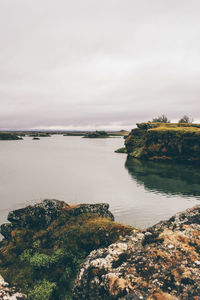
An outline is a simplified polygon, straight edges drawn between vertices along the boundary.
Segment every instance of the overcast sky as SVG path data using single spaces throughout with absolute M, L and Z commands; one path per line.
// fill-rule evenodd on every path
M 182 115 L 187 114 L 196 121 L 200 121 L 200 0 L 72 0 L 0 0 L 0 129 L 58 128 L 75 129 L 123 129 L 131 129 L 138 121 L 146 121 L 164 113 L 173 121 L 177 121 Z

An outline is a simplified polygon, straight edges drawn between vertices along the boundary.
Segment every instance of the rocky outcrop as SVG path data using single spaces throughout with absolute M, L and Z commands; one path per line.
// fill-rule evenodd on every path
M 23 300 L 27 299 L 27 296 L 25 294 L 18 292 L 17 292 L 15 287 L 10 287 L 8 283 L 4 280 L 4 279 L 0 274 L 0 299 L 7 300 Z
M 104 249 L 99 249 L 91 252 L 83 264 L 78 275 L 74 289 L 74 299 L 94 299 L 105 300 L 124 299 L 173 300 L 177 299 L 186 300 L 200 300 L 200 205 L 174 216 L 167 221 L 163 221 L 152 227 L 144 231 L 137 231 Z
M 91 204 L 69 205 L 62 201 L 47 199 L 40 203 L 10 212 L 8 216 L 9 223 L 1 225 L 1 232 L 4 238 L 0 243 L 0 274 L 12 285 L 16 286 L 18 290 L 22 290 L 27 295 L 28 299 L 33 300 L 71 299 L 71 290 L 80 265 L 90 252 L 95 249 L 106 247 L 112 243 L 116 242 L 119 238 L 132 232 L 132 227 L 123 225 L 113 222 L 114 218 L 112 214 L 109 210 L 109 205 L 105 203 L 95 204 Z
M 39 203 L 33 206 L 28 206 L 24 208 L 12 211 L 8 214 L 8 218 L 7 218 L 10 223 L 6 223 L 1 225 L 0 229 L 0 233 L 8 240 L 11 236 L 12 231 L 16 228 L 24 228 L 33 230 L 34 229 L 46 228 L 51 222 L 55 220 L 60 216 L 64 209 L 68 210 L 68 215 L 73 216 L 79 216 L 83 214 L 96 214 L 102 218 L 108 218 L 114 222 L 114 216 L 109 210 L 109 205 L 105 203 L 93 204 L 82 204 L 74 206 L 72 210 L 69 205 L 62 201 L 57 200 L 53 199 L 46 199 L 41 203 Z
M 109 204 L 105 203 L 99 203 L 95 204 L 81 204 L 74 207 L 72 211 L 71 209 L 71 215 L 76 216 L 83 214 L 90 214 L 90 213 L 94 214 L 98 214 L 99 217 L 104 218 L 108 218 L 113 221 L 114 221 L 114 217 L 112 213 L 109 210 Z
M 1 225 L 0 229 L 0 233 L 7 239 L 11 237 L 11 232 L 16 228 L 30 228 L 32 229 L 37 228 L 37 229 L 46 227 L 61 214 L 63 208 L 69 206 L 64 202 L 52 199 L 46 199 L 41 203 L 37 204 L 33 206 L 30 205 L 24 208 L 12 211 L 8 214 L 8 218 L 7 218 L 10 223 L 6 223 Z
M 198 124 L 190 124 L 190 126 L 185 124 L 167 124 L 147 123 L 140 123 L 142 124 L 137 124 L 138 128 L 132 130 L 128 137 L 126 138 L 125 143 L 128 155 L 137 158 L 148 160 L 164 160 L 177 161 L 200 162 L 200 129 Z

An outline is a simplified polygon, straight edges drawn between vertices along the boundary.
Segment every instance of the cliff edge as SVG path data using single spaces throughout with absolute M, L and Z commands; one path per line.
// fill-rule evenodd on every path
M 159 123 L 141 123 L 136 125 L 138 128 L 132 130 L 131 132 L 125 140 L 125 144 L 127 151 L 128 155 L 132 157 L 137 158 L 149 160 L 179 161 L 196 162 L 200 162 L 200 124 L 181 124 L 165 123 L 167 124 Z

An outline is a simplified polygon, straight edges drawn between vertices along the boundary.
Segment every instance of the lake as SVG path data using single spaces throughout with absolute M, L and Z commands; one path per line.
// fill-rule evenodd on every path
M 142 228 L 147 227 L 171 216 L 175 213 L 200 203 L 200 168 L 195 166 L 149 162 L 127 159 L 127 155 L 114 153 L 114 150 L 123 146 L 124 138 L 94 139 L 84 139 L 79 137 L 55 135 L 51 137 L 42 138 L 38 141 L 28 137 L 21 141 L 0 141 L 0 223 L 5 222 L 9 211 L 40 201 L 45 198 L 58 199 L 70 204 L 83 203 L 95 203 L 106 202 L 110 204 L 110 209 L 114 215 L 116 221 Z

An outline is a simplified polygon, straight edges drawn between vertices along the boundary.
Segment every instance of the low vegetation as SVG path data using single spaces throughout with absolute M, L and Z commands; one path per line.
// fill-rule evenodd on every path
M 78 211 L 76 206 L 63 206 L 62 211 L 57 214 L 53 221 L 49 222 L 47 226 L 42 221 L 46 218 L 41 208 L 34 211 L 29 209 L 23 215 L 15 214 L 17 218 L 13 221 L 14 227 L 9 238 L 3 240 L 0 244 L 0 273 L 5 279 L 28 295 L 29 299 L 37 300 L 60 299 L 71 299 L 71 292 L 75 278 L 81 264 L 85 258 L 91 251 L 100 247 L 105 247 L 119 239 L 121 235 L 125 235 L 132 232 L 132 228 L 128 226 L 124 226 L 114 222 L 109 217 L 101 217 L 98 213 L 86 212 L 90 210 Z M 19 225 L 19 218 L 24 222 L 30 222 L 31 218 L 35 221 L 24 227 L 24 223 Z M 38 211 L 44 217 L 40 218 Z M 49 215 L 52 216 L 52 209 Z
M 172 121 L 168 120 L 168 119 L 166 115 L 162 114 L 162 115 L 155 118 L 152 118 L 154 119 L 150 122 L 153 122 L 156 123 L 154 122 L 159 123 L 169 123 Z
M 193 118 L 188 117 L 190 116 L 185 115 L 177 122 L 180 123 L 193 123 Z
M 141 123 L 137 124 L 137 128 L 132 130 L 128 137 L 125 139 L 125 143 L 128 155 L 137 158 L 148 160 L 176 161 L 193 162 L 200 163 L 200 124 L 186 123 L 173 123 L 151 122 L 146 123 Z

